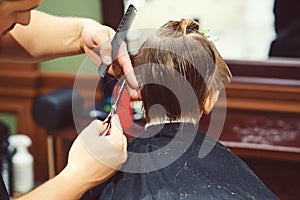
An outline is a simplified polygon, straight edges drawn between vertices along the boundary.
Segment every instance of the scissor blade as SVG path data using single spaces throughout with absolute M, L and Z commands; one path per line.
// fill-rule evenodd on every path
M 113 105 L 112 106 L 113 111 L 114 113 L 112 114 L 116 113 L 117 107 L 118 105 L 124 90 L 127 82 L 126 79 L 124 79 L 121 86 L 115 101 Z

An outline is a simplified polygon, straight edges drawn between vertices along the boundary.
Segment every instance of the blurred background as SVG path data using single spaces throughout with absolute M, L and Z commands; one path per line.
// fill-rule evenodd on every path
M 138 7 L 139 12 L 133 26 L 134 29 L 155 28 L 159 27 L 170 20 L 179 20 L 182 18 L 196 19 L 200 24 L 200 29 L 205 30 L 209 30 L 208 34 L 212 36 L 218 49 L 223 57 L 229 59 L 241 59 L 256 60 L 267 59 L 270 46 L 270 44 L 275 37 L 273 8 L 274 0 L 266 0 L 262 1 L 256 0 L 247 1 L 237 0 L 187 0 L 183 2 L 179 0 L 168 1 L 150 0 L 131 0 L 125 1 L 126 5 L 133 3 Z
M 88 17 L 116 29 L 128 5 L 133 3 L 139 11 L 135 19 L 127 38 L 129 51 L 135 51 L 144 40 L 149 33 L 170 20 L 179 20 L 184 17 L 198 20 L 201 30 L 207 30 L 220 53 L 227 62 L 234 75 L 233 81 L 226 89 L 228 107 L 227 118 L 221 140 L 246 162 L 281 199 L 300 199 L 300 194 L 297 189 L 300 178 L 300 71 L 300 23 L 299 0 L 185 0 L 88 0 L 44 0 L 37 9 L 54 15 L 65 16 Z M 8 126 L 10 134 L 25 134 L 31 137 L 32 143 L 30 150 L 34 157 L 35 179 L 37 183 L 44 181 L 58 172 L 64 167 L 68 149 L 72 141 L 78 134 L 71 123 L 53 130 L 38 126 L 32 116 L 33 104 L 37 97 L 42 96 L 66 87 L 72 90 L 77 73 L 86 59 L 86 55 L 80 55 L 57 59 L 32 65 L 1 63 L 0 76 L 0 121 Z M 101 101 L 111 94 L 103 94 L 104 87 L 110 80 L 103 80 L 99 82 L 99 89 L 93 100 Z M 87 107 L 96 102 L 91 102 L 91 98 L 85 96 L 91 91 L 87 84 L 82 93 L 83 105 Z M 97 73 L 89 72 L 90 76 L 82 77 L 85 82 L 99 81 Z

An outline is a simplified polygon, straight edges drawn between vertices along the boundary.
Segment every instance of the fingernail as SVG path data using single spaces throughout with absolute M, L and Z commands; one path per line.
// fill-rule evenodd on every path
M 112 57 L 110 56 L 104 56 L 103 61 L 103 62 L 107 64 L 111 64 L 112 62 Z
M 138 92 L 136 91 L 135 91 L 131 93 L 131 98 L 135 100 L 139 98 Z

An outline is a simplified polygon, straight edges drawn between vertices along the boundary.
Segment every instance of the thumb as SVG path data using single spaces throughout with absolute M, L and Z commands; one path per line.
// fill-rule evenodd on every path
M 112 128 L 110 130 L 110 134 L 106 136 L 99 136 L 99 134 L 103 132 L 105 128 L 104 124 L 98 120 L 93 121 L 90 125 L 85 128 L 80 135 L 80 139 L 83 145 L 89 153 L 93 157 L 100 162 L 111 168 L 115 169 L 119 169 L 122 165 L 127 159 L 127 154 L 126 150 L 127 144 L 126 138 L 123 134 L 119 119 L 114 115 L 111 120 L 112 124 Z
M 99 136 L 101 132 L 102 133 L 105 129 L 105 126 L 102 121 L 98 120 L 94 120 L 80 133 L 80 137 L 87 137 L 96 138 L 96 136 Z

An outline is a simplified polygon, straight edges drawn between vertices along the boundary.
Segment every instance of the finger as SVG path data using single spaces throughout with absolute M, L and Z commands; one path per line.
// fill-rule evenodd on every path
M 119 116 L 116 114 L 112 116 L 111 120 L 111 124 L 110 135 L 107 136 L 109 140 L 109 137 L 114 140 L 115 145 L 119 148 L 125 151 L 127 148 L 127 139 L 123 133 L 123 130 L 120 121 Z M 118 141 L 119 141 L 119 143 L 115 143 Z
M 126 161 L 127 157 L 126 149 L 127 145 L 125 142 L 122 131 L 121 132 L 120 127 L 122 126 L 114 124 L 113 126 L 119 128 L 115 129 L 113 128 L 110 135 L 104 137 L 98 136 L 105 130 L 105 126 L 102 122 L 98 120 L 94 120 L 91 124 L 86 127 L 79 136 L 82 144 L 90 155 L 100 162 L 109 167 L 115 169 L 119 169 L 124 162 Z M 113 120 L 117 123 L 116 119 Z
M 123 130 L 121 125 L 120 120 L 117 114 L 114 114 L 112 117 L 110 123 L 111 121 L 111 127 L 109 132 L 111 137 L 113 137 L 115 139 L 121 140 L 121 138 L 123 134 Z
M 108 73 L 113 76 L 118 80 L 122 79 L 124 75 L 123 72 L 118 63 L 114 62 L 113 63 L 110 67 L 109 66 Z M 139 89 L 135 89 L 131 88 L 129 84 L 126 84 L 126 89 L 128 92 L 132 100 L 142 99 L 140 90 Z M 126 76 L 125 77 L 126 79 Z
M 117 149 L 122 150 L 119 152 L 122 152 L 121 154 L 119 153 L 119 161 L 120 163 L 124 163 L 127 159 L 127 152 L 126 154 L 127 148 L 127 139 L 125 135 L 123 134 L 123 130 L 120 121 L 119 116 L 116 114 L 114 114 L 111 119 L 111 127 L 108 135 L 104 137 L 113 144 Z
M 108 72 L 109 74 L 113 76 L 118 80 L 123 76 L 123 72 L 121 68 L 117 62 L 113 62 L 111 66 L 109 67 Z
M 138 89 L 138 83 L 134 73 L 133 67 L 131 62 L 130 57 L 128 53 L 126 44 L 123 42 L 119 50 L 117 59 L 120 66 L 122 68 L 128 82 L 131 88 L 136 89 Z
M 94 30 L 95 32 L 96 33 L 92 32 L 90 34 L 91 38 L 91 42 L 93 45 L 94 46 L 99 46 L 104 42 L 108 41 L 110 42 L 113 37 L 115 33 L 115 32 L 112 28 L 105 26 L 101 26 L 105 29 L 100 29 Z
M 85 51 L 87 55 L 91 62 L 97 66 L 101 66 L 100 65 L 102 61 L 100 56 L 99 55 L 99 48 L 94 48 L 93 50 L 89 49 L 86 47 L 85 46 Z
M 106 126 L 104 125 L 102 121 L 98 120 L 93 120 L 82 132 L 80 135 L 87 135 L 89 138 L 89 136 L 93 137 L 98 136 L 103 132 L 104 132 Z
M 140 90 L 138 90 L 140 89 L 136 90 L 132 88 L 128 85 L 126 85 L 126 89 L 128 92 L 132 100 L 140 100 L 142 99 Z
M 101 59 L 105 65 L 110 65 L 112 63 L 112 59 L 111 54 L 112 56 L 112 50 L 111 41 L 109 40 L 104 42 L 103 42 L 100 47 L 100 55 Z
M 95 48 L 96 45 L 97 48 L 93 50 L 99 50 L 97 53 L 99 54 L 103 63 L 107 65 L 111 64 L 112 60 L 111 58 L 112 48 L 111 43 L 111 39 L 114 34 L 114 33 L 113 29 L 110 28 L 105 26 L 101 26 L 105 28 L 103 29 L 97 30 L 96 33 L 90 32 L 91 39 L 89 43 L 94 44 L 94 45 L 91 45 Z
M 88 49 L 92 49 L 96 47 L 97 45 L 97 44 L 94 40 L 95 37 L 96 39 L 95 34 L 93 31 L 89 31 L 83 30 L 82 35 L 83 42 L 84 46 L 90 48 Z

